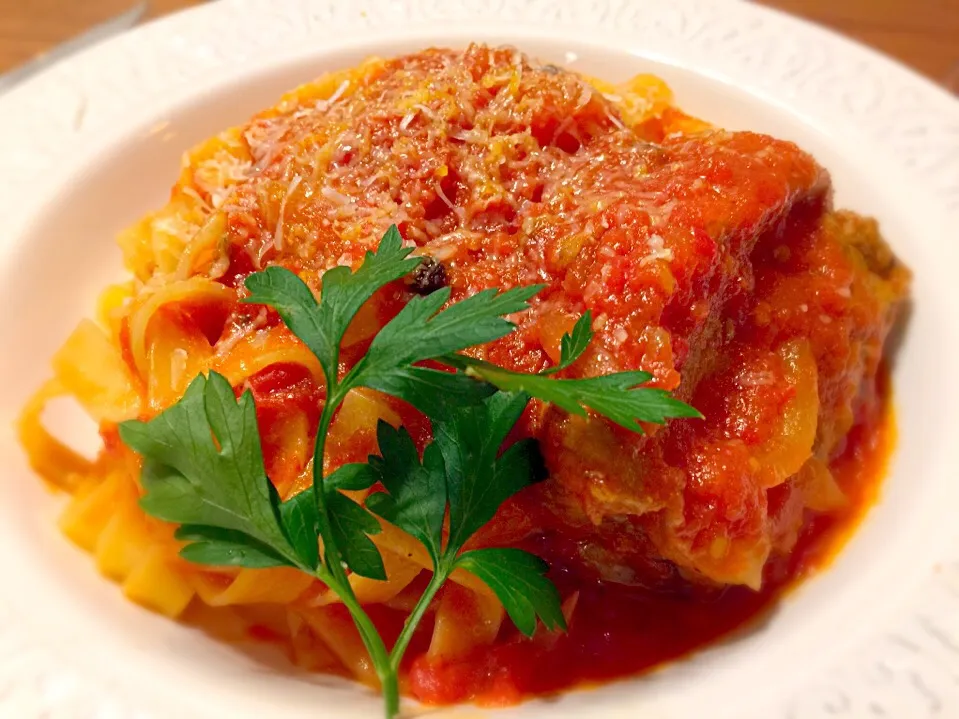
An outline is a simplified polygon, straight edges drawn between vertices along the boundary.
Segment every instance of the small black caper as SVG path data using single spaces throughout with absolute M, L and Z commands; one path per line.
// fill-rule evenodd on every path
M 426 256 L 413 272 L 410 283 L 411 291 L 421 295 L 426 295 L 444 287 L 449 283 L 446 269 L 444 265 L 432 257 Z

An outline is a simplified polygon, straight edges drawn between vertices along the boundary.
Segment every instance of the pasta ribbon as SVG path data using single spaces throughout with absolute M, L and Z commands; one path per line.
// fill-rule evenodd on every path
M 335 139 L 350 126 L 346 121 L 307 138 L 297 121 L 361 90 L 386 72 L 388 61 L 373 57 L 350 70 L 327 74 L 282 96 L 277 105 L 195 147 L 184 155 L 181 171 L 168 202 L 123 232 L 118 239 L 131 280 L 104 290 L 97 311 L 99 323 L 83 319 L 53 358 L 53 376 L 27 403 L 18 422 L 19 435 L 33 469 L 51 485 L 70 494 L 59 527 L 72 542 L 93 555 L 99 572 L 120 584 L 126 597 L 166 616 L 183 618 L 234 641 L 263 636 L 285 645 L 294 661 L 307 669 L 345 674 L 374 687 L 378 683 L 370 659 L 340 598 L 314 578 L 289 568 L 249 569 L 199 567 L 180 559 L 173 526 L 148 517 L 140 510 L 139 462 L 117 439 L 114 423 L 156 413 L 178 402 L 189 382 L 200 373 L 218 371 L 241 393 L 271 369 L 297 367 L 321 390 L 325 381 L 317 357 L 263 307 L 241 303 L 245 290 L 230 277 L 275 261 L 286 223 L 287 239 L 310 237 L 283 261 L 308 278 L 335 264 L 356 264 L 361 244 L 387 211 L 372 207 L 356 222 L 335 224 L 350 198 L 330 194 L 332 222 L 293 225 L 292 215 L 314 212 L 246 192 L 252 179 L 265 176 L 262 194 L 284 190 L 270 165 L 285 144 L 309 154 L 319 162 L 349 164 Z M 796 475 L 810 507 L 825 510 L 844 500 L 826 465 L 810 456 L 817 429 L 818 399 L 816 364 L 808 343 L 795 340 L 779 349 L 794 390 L 772 439 L 761 449 L 767 487 Z M 490 589 L 474 575 L 458 569 L 430 609 L 433 626 L 427 649 L 430 661 L 457 662 L 494 643 L 503 630 L 505 611 Z M 392 619 L 407 614 L 432 563 L 422 543 L 386 522 L 372 539 L 383 555 L 386 582 L 353 575 L 348 580 L 359 602 Z M 642 74 L 620 85 L 591 80 L 584 97 L 602 93 L 619 114 L 609 120 L 651 140 L 676 132 L 699 132 L 710 126 L 675 109 L 671 89 L 659 78 Z M 268 473 L 282 498 L 311 486 L 315 419 L 299 406 L 283 406 L 261 432 Z M 377 422 L 400 425 L 398 405 L 376 391 L 362 389 L 349 392 L 327 438 L 330 447 L 362 448 L 375 441 Z M 76 401 L 100 428 L 103 444 L 96 459 L 87 459 L 50 433 L 41 421 L 49 401 L 66 397 Z M 359 311 L 344 338 L 344 354 L 357 351 L 388 321 L 394 297 L 383 291 Z M 578 446 L 587 462 L 591 452 L 607 457 L 618 448 L 614 431 L 604 424 L 573 417 L 564 441 Z M 561 313 L 540 327 L 544 346 L 556 362 L 562 338 L 576 319 Z M 567 239 L 550 260 L 559 268 L 572 267 L 588 238 L 582 232 Z M 497 138 L 499 154 L 521 150 L 522 157 L 540 149 L 532 136 L 519 133 Z M 407 126 L 428 110 L 426 89 L 411 89 L 403 103 Z M 641 488 L 644 469 L 630 455 L 615 464 L 624 482 Z M 660 510 L 661 500 L 638 490 L 622 514 Z M 437 188 L 447 176 L 451 193 L 462 183 L 445 164 L 434 169 Z M 496 227 L 502 213 L 492 188 L 485 221 Z M 452 204 L 444 195 L 445 206 L 428 208 L 437 227 Z M 416 230 L 408 207 L 401 207 L 396 222 Z M 316 256 L 324 241 L 343 244 L 329 257 Z M 263 229 L 260 220 L 273 232 L 261 246 L 248 240 Z M 568 622 L 576 604 L 575 594 L 562 605 Z M 457 249 L 451 244 L 431 248 L 438 258 Z M 390 178 L 376 176 L 367 187 L 390 186 Z M 556 638 L 539 632 L 534 640 L 545 646 Z M 349 493 L 354 500 L 364 501 L 367 490 Z M 233 261 L 246 263 L 234 274 Z M 596 503 L 612 501 L 596 494 Z

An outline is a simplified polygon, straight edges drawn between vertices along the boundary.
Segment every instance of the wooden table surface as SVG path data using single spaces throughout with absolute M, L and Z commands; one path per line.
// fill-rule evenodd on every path
M 959 91 L 959 0 L 758 0 L 763 3 L 815 21 L 884 51 L 955 91 Z M 0 73 L 67 39 L 76 34 L 131 7 L 135 0 L 0 0 Z M 149 15 L 155 17 L 192 5 L 201 0 L 151 0 Z

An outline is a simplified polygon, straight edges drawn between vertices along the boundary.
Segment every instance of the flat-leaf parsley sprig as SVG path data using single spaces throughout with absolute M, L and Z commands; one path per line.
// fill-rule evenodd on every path
M 274 266 L 246 278 L 247 302 L 271 306 L 318 359 L 327 384 L 315 442 L 312 489 L 281 501 L 265 470 L 252 393 L 248 390 L 237 399 L 229 382 L 215 371 L 194 379 L 178 402 L 147 422 L 134 420 L 120 424 L 120 438 L 142 457 L 142 507 L 148 514 L 180 525 L 175 536 L 186 543 L 180 555 L 199 564 L 256 568 L 290 566 L 316 577 L 340 597 L 358 629 L 383 688 L 387 718 L 398 714 L 398 668 L 413 634 L 433 598 L 455 569 L 470 571 L 491 588 L 520 632 L 532 636 L 538 619 L 549 630 L 566 630 L 559 595 L 546 576 L 547 565 L 539 558 L 516 548 L 488 548 L 463 551 L 466 542 L 493 517 L 501 503 L 537 479 L 540 465 L 534 440 L 522 440 L 503 450 L 504 441 L 532 397 L 552 403 L 570 412 L 584 414 L 587 408 L 631 430 L 642 433 L 640 422 L 661 423 L 670 418 L 699 416 L 696 411 L 660 390 L 640 386 L 651 378 L 646 372 L 630 372 L 585 379 L 562 379 L 514 372 L 461 355 L 461 351 L 499 339 L 516 328 L 503 317 L 525 310 L 540 286 L 485 291 L 450 305 L 448 287 L 412 300 L 375 335 L 366 354 L 341 378 L 338 373 L 340 346 L 347 328 L 362 306 L 380 289 L 410 273 L 422 259 L 410 255 L 394 225 L 356 271 L 341 266 L 324 273 L 319 301 L 304 282 L 288 270 Z M 387 579 L 382 558 L 370 536 L 381 532 L 380 518 L 422 542 L 433 564 L 433 577 L 389 650 L 351 588 L 347 571 L 376 580 Z M 377 433 L 380 454 L 323 475 L 327 432 L 348 392 L 364 386 L 405 400 L 429 418 L 434 438 L 420 455 L 406 430 L 380 422 Z M 588 312 L 562 340 L 560 370 L 572 365 L 592 339 Z M 380 487 L 362 506 L 342 492 Z M 446 363 L 453 372 L 421 366 L 426 359 Z

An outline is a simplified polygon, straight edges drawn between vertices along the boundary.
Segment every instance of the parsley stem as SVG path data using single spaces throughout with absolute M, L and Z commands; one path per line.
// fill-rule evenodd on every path
M 435 595 L 448 578 L 450 571 L 445 562 L 434 567 L 434 572 L 424 592 L 420 597 L 412 612 L 407 618 L 390 654 L 390 662 L 391 670 L 394 676 L 398 675 L 400 665 L 406 650 L 419 623 L 423 617 Z
M 386 707 L 385 718 L 390 719 L 396 716 L 399 710 L 399 693 L 397 672 L 393 668 L 390 661 L 390 657 L 379 633 L 369 616 L 361 606 L 347 581 L 343 587 L 336 590 L 344 604 L 350 612 L 352 618 L 369 653 L 381 685 Z
M 324 478 L 325 443 L 333 417 L 345 397 L 347 390 L 343 384 L 335 385 L 331 383 L 331 387 L 319 421 L 314 452 L 313 491 L 317 509 L 318 533 L 323 540 L 326 568 L 325 572 L 322 563 L 315 574 L 334 590 L 350 613 L 352 619 L 368 652 L 382 686 L 386 707 L 386 718 L 392 719 L 399 711 L 399 693 L 397 675 L 391 664 L 386 647 L 376 627 L 357 599 L 344 569 L 341 556 L 332 535 Z

